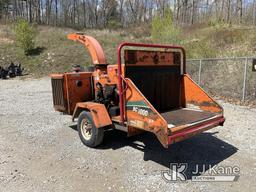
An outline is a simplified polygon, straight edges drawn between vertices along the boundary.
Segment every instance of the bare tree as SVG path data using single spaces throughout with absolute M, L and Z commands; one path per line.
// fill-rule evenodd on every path
M 195 0 L 192 0 L 192 4 L 191 17 L 190 23 L 191 25 L 194 24 L 195 10 Z
M 253 10 L 252 8 L 253 12 L 253 25 L 256 25 L 256 0 L 254 0 L 253 3 Z
M 19 16 L 31 22 L 37 22 L 38 24 L 57 25 L 73 27 L 87 27 L 96 28 L 107 27 L 110 20 L 115 22 L 120 26 L 126 27 L 130 25 L 134 26 L 144 23 L 149 24 L 153 17 L 157 15 L 163 16 L 165 11 L 167 8 L 172 10 L 173 20 L 176 24 L 191 25 L 198 23 L 207 23 L 212 20 L 229 23 L 250 24 L 256 25 L 256 0 L 247 1 L 243 0 L 238 0 L 234 1 L 228 0 L 60 0 L 0 0 L 0 20 L 4 20 L 6 22 L 16 20 Z
M 242 12 L 243 7 L 243 3 L 242 2 L 244 1 L 240 0 L 237 0 L 237 5 L 236 9 L 238 17 L 239 17 L 239 23 L 241 24 L 242 23 L 243 15 L 243 10 Z
M 83 26 L 85 29 L 87 25 L 86 24 L 86 5 L 85 0 L 82 1 L 83 15 Z
M 57 27 L 58 23 L 58 0 L 55 0 L 55 24 Z
M 46 0 L 46 9 L 45 7 L 46 13 L 46 21 L 47 19 L 46 23 L 49 25 L 50 24 L 51 16 L 52 4 L 53 0 Z

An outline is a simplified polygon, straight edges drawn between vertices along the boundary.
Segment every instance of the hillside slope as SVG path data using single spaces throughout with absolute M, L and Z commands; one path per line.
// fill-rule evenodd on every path
M 66 28 L 58 28 L 42 26 L 38 26 L 38 34 L 36 38 L 36 44 L 37 48 L 34 55 L 30 56 L 24 56 L 23 51 L 16 44 L 12 28 L 6 25 L 0 25 L 0 65 L 5 65 L 12 61 L 21 63 L 28 73 L 37 76 L 44 76 L 50 73 L 57 72 L 69 71 L 72 65 L 77 64 L 90 64 L 90 59 L 88 54 L 81 44 L 67 40 L 66 36 L 68 33 L 77 32 L 72 29 Z M 256 28 L 251 27 L 227 26 L 193 26 L 182 29 L 180 36 L 181 44 L 186 48 L 188 57 L 189 58 L 222 57 L 251 56 L 255 55 L 256 47 Z M 137 42 L 152 42 L 150 35 L 150 30 L 149 26 L 144 28 L 128 29 L 112 31 L 106 30 L 90 30 L 80 31 L 96 38 L 102 45 L 109 63 L 116 63 L 116 48 L 118 44 L 124 41 Z

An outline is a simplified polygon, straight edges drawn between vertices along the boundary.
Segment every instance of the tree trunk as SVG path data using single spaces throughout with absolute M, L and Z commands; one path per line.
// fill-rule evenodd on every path
M 55 26 L 59 25 L 58 24 L 58 0 L 55 0 Z
M 37 12 L 36 16 L 37 14 L 36 19 L 37 23 L 40 24 L 41 22 L 41 1 L 39 0 L 37 2 Z
M 97 11 L 98 4 L 98 0 L 95 0 L 94 14 L 95 16 L 95 23 L 96 29 L 98 26 L 98 9 Z
M 29 0 L 29 22 L 32 23 L 32 0 Z
M 86 28 L 86 5 L 85 0 L 83 0 L 83 27 Z
M 3 5 L 1 1 L 0 2 L 0 20 L 2 19 L 2 15 L 3 11 L 2 13 L 3 8 Z
M 180 0 L 177 0 L 177 5 L 176 18 L 177 22 L 179 22 L 180 8 Z
M 256 0 L 254 0 L 253 3 L 253 24 L 256 25 Z
M 191 15 L 191 19 L 190 24 L 193 25 L 194 23 L 194 19 L 195 5 L 195 0 L 192 0 L 192 6 Z
M 47 25 L 50 25 L 51 21 L 50 23 L 51 19 L 51 15 L 52 3 L 53 0 L 47 0 L 46 3 L 46 12 L 47 16 L 46 14 L 47 21 Z
M 223 0 L 221 6 L 221 14 L 220 19 L 223 23 L 224 20 L 223 16 L 224 18 L 224 9 L 225 1 Z
M 227 23 L 231 24 L 229 23 L 231 23 L 230 20 L 230 12 L 231 9 L 230 5 L 231 7 L 231 2 L 230 1 L 232 0 L 228 0 L 227 3 Z
M 243 23 L 242 22 L 243 13 L 242 10 L 243 6 L 242 8 L 242 0 L 237 0 L 237 7 L 236 11 L 237 9 L 237 14 L 239 18 L 239 24 Z
M 76 0 L 73 0 L 73 23 L 72 21 L 74 27 L 76 24 Z
M 120 16 L 119 20 L 123 27 L 124 24 L 123 21 L 123 6 L 124 0 L 120 0 Z

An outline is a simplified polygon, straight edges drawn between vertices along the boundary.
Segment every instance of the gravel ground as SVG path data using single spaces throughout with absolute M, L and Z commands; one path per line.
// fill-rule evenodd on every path
M 226 122 L 224 127 L 218 127 L 185 141 L 172 145 L 168 150 L 162 147 L 154 135 L 145 134 L 127 139 L 125 134 L 116 130 L 106 132 L 103 145 L 96 149 L 92 149 L 85 146 L 80 142 L 75 126 L 70 117 L 54 111 L 52 105 L 51 85 L 49 77 L 37 80 L 0 80 L 0 191 L 19 191 L 23 192 L 30 191 L 139 191 L 256 191 L 256 139 L 256 109 L 251 109 L 222 102 L 225 110 Z M 229 166 L 238 166 L 240 170 L 240 176 L 237 182 L 194 182 L 189 179 L 187 182 L 176 182 L 166 183 L 161 176 L 161 170 L 168 170 L 170 163 L 184 163 L 189 165 L 188 170 L 192 170 L 196 163 L 208 165 Z

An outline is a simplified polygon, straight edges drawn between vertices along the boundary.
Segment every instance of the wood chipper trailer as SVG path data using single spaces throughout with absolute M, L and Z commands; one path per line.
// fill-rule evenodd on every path
M 125 43 L 120 44 L 117 50 L 117 64 L 111 65 L 107 63 L 103 50 L 98 41 L 92 37 L 77 33 L 68 35 L 69 39 L 80 42 L 85 45 L 91 55 L 93 66 L 89 71 L 79 71 L 60 74 L 51 74 L 54 109 L 72 116 L 73 121 L 77 119 L 77 128 L 81 141 L 86 145 L 90 147 L 95 147 L 103 142 L 104 129 L 114 128 L 127 132 L 128 136 L 136 135 L 146 131 L 154 133 L 163 146 L 167 148 L 171 144 L 188 138 L 209 129 L 223 124 L 225 120 L 223 116 L 223 108 L 192 80 L 186 72 L 186 58 L 185 51 L 181 46 L 151 44 Z

